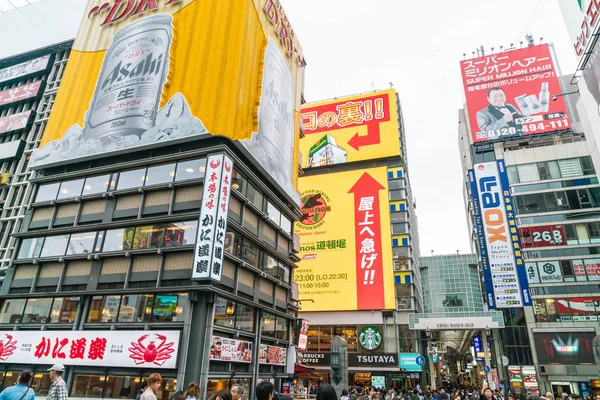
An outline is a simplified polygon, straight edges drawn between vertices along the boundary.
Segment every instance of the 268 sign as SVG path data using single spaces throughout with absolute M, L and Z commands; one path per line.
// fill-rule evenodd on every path
M 519 229 L 519 234 L 521 238 L 521 244 L 523 248 L 532 247 L 561 246 L 567 246 L 565 231 L 563 225 L 552 225 L 550 226 L 542 226 L 523 228 Z

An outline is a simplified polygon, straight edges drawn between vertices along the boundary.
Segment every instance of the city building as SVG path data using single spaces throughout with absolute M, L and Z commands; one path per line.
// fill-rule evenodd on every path
M 564 393 L 584 395 L 599 372 L 592 350 L 593 342 L 598 333 L 598 319 L 600 315 L 597 266 L 597 226 L 600 221 L 600 187 L 598 183 L 599 153 L 589 118 L 576 87 L 571 85 L 572 76 L 559 77 L 557 73 L 531 74 L 534 70 L 555 71 L 553 45 L 535 45 L 530 37 L 528 46 L 461 62 L 465 84 L 466 106 L 459 111 L 458 131 L 464 182 L 463 190 L 473 249 L 477 251 L 487 308 L 502 310 L 505 322 L 503 355 L 508 358 L 511 387 L 517 391 L 534 389 L 530 377 L 536 374 L 541 394 L 549 391 L 560 397 Z M 480 72 L 481 82 L 472 77 L 472 66 L 486 59 L 498 64 L 502 58 L 509 73 L 517 77 L 507 83 L 493 73 Z M 534 60 L 530 68 L 517 68 L 524 56 Z M 511 117 L 493 108 L 509 110 Z
M 8 186 L 0 188 L 6 201 L 2 217 L 3 224 L 2 261 L 6 274 L 0 292 L 1 385 L 13 385 L 22 369 L 33 369 L 35 396 L 46 396 L 50 385 L 47 369 L 56 362 L 66 365 L 65 379 L 70 397 L 134 398 L 150 372 L 160 372 L 163 380 L 156 396 L 165 400 L 192 381 L 201 382 L 202 398 L 239 383 L 250 399 L 259 379 L 272 379 L 278 390 L 293 377 L 292 334 L 297 319 L 298 297 L 293 278 L 299 243 L 294 234 L 294 221 L 300 218 L 297 189 L 298 155 L 293 152 L 301 130 L 292 117 L 300 108 L 305 60 L 282 7 L 268 0 L 240 6 L 232 3 L 215 10 L 217 3 L 165 4 L 140 8 L 134 15 L 119 14 L 125 23 L 102 26 L 116 14 L 93 9 L 90 1 L 78 34 L 65 43 L 31 49 L 0 63 L 1 91 L 39 82 L 46 84 L 34 101 L 25 97 L 20 106 L 2 109 L 2 118 L 29 112 L 27 126 L 1 136 L 5 143 L 20 141 L 10 160 L 1 164 L 8 174 Z M 224 34 L 232 41 L 211 56 L 210 66 L 189 55 L 190 48 L 207 49 L 211 40 L 221 40 Z M 124 32 L 139 37 L 126 45 L 149 46 L 142 51 L 115 49 Z M 198 22 L 193 31 L 205 34 L 213 22 L 232 29 L 198 37 L 189 34 L 189 20 Z M 268 91 L 274 84 L 280 89 L 279 107 L 275 107 Z M 117 75 L 130 86 L 107 85 Z M 240 86 L 226 86 L 214 74 Z M 22 10 L 35 5 L 1 14 L 0 19 Z M 10 75 L 24 70 L 33 72 L 25 76 Z M 179 33 L 176 41 L 171 42 L 173 28 Z M 197 57 L 207 56 L 208 51 L 198 51 Z M 230 107 L 232 101 L 248 106 Z M 105 29 L 101 36 L 90 33 Z M 41 0 L 36 6 L 54 2 Z M 46 56 L 47 64 L 36 60 Z
M 346 340 L 348 372 L 339 385 L 409 386 L 407 382 L 421 380 L 421 367 L 414 362 L 419 352 L 419 336 L 408 329 L 408 313 L 422 311 L 421 279 L 418 267 L 419 248 L 416 203 L 411 190 L 406 156 L 405 133 L 398 93 L 391 89 L 338 98 L 303 105 L 301 117 L 304 136 L 300 141 L 304 172 L 299 181 L 302 217 L 295 228 L 300 240 L 300 262 L 294 278 L 299 286 L 299 317 L 310 322 L 303 360 L 315 370 L 298 376 L 306 383 L 315 377 L 324 382 L 331 382 L 330 373 L 333 363 L 331 355 L 338 351 L 332 347 L 332 339 L 338 335 Z

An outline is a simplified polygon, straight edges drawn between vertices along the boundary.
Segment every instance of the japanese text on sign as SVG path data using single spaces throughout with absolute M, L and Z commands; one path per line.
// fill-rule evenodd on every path
M 233 162 L 227 155 L 220 154 L 208 156 L 202 202 L 193 268 L 192 279 L 199 279 L 211 278 L 217 280 L 221 279 L 227 221 L 227 216 L 233 169 Z
M 47 69 L 51 56 L 47 55 L 35 59 L 26 61 L 22 63 L 5 68 L 0 70 L 0 83 L 1 83 L 35 73 Z
M 5 116 L 0 118 L 0 134 L 1 134 L 26 128 L 32 114 L 32 110 L 24 112 Z
M 4 362 L 30 364 L 49 364 L 60 363 L 68 365 L 79 365 L 111 367 L 175 368 L 179 339 L 179 331 L 163 331 L 159 332 L 143 331 L 6 331 L 0 333 L 0 341 L 3 349 L 0 359 Z
M 27 99 L 36 97 L 39 93 L 42 81 L 37 81 L 35 82 L 26 84 L 0 91 L 0 106 L 4 106 Z

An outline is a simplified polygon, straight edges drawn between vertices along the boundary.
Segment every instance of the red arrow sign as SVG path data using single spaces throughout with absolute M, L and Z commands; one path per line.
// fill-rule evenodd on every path
M 356 259 L 357 310 L 376 310 L 385 308 L 381 229 L 379 198 L 379 191 L 385 188 L 369 174 L 365 172 L 348 192 L 354 194 L 355 230 L 356 247 L 355 245 Z
M 367 125 L 367 135 L 363 136 L 359 136 L 358 132 L 348 141 L 348 145 L 349 145 L 358 151 L 360 150 L 360 147 L 369 145 L 378 144 L 380 143 L 380 132 L 379 121 L 370 121 Z

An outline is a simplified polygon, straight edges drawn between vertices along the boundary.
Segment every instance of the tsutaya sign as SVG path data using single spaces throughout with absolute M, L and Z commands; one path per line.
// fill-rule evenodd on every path
M 415 324 L 410 327 L 411 330 L 464 330 L 494 328 L 502 328 L 505 326 L 496 321 L 490 316 L 483 317 L 469 317 L 460 319 L 451 317 L 437 318 L 426 318 L 420 317 Z
M 57 363 L 73 365 L 112 367 L 126 367 L 162 369 L 171 369 L 176 368 L 180 331 L 109 331 L 47 331 L 0 331 L 0 362 L 16 364 L 42 364 L 51 365 Z

